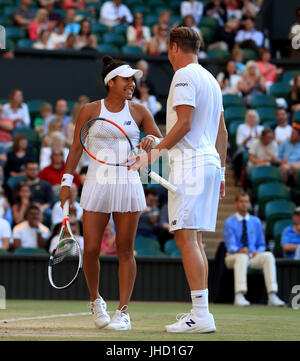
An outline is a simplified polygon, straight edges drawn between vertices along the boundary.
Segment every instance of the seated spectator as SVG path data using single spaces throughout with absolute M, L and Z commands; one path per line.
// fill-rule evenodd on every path
M 225 0 L 223 1 L 226 5 L 228 19 L 233 18 L 237 19 L 241 19 L 242 17 L 242 1 L 240 0 Z
M 49 41 L 50 33 L 48 30 L 42 30 L 39 35 L 37 41 L 31 46 L 35 49 L 44 50 L 51 50 L 49 45 Z
M 141 104 L 145 106 L 152 114 L 154 117 L 157 112 L 159 108 L 159 102 L 157 105 L 157 101 L 155 96 L 149 94 L 149 88 L 146 81 L 142 81 L 139 86 L 137 90 L 137 95 L 132 100 Z
M 71 117 L 67 115 L 68 111 L 68 105 L 67 101 L 63 99 L 60 99 L 56 101 L 55 110 L 55 114 L 54 114 L 46 119 L 44 127 L 44 134 L 45 136 L 48 132 L 48 127 L 51 121 L 56 118 L 60 118 L 62 120 L 63 128 L 63 133 L 66 134 L 66 125 L 71 121 Z
M 11 227 L 8 221 L 4 219 L 1 216 L 0 221 L 0 249 L 4 250 L 8 250 L 10 246 L 11 235 L 12 235 Z
M 264 79 L 267 88 L 269 88 L 273 83 L 277 81 L 278 77 L 278 75 L 283 73 L 283 68 L 277 68 L 274 64 L 270 63 L 271 55 L 270 51 L 269 50 L 265 48 L 261 48 L 259 51 L 260 59 L 257 63 L 258 68 L 261 75 Z
M 77 50 L 81 50 L 85 48 L 91 48 L 96 49 L 97 47 L 97 40 L 96 36 L 92 34 L 91 25 L 90 21 L 86 19 L 84 19 L 81 23 L 80 29 L 78 34 L 76 35 L 75 42 L 75 47 Z
M 232 51 L 232 59 L 235 63 L 236 64 L 237 74 L 242 74 L 245 70 L 245 65 L 243 62 L 244 57 L 243 52 L 238 46 L 234 46 L 233 50 Z
M 232 155 L 232 162 L 235 178 L 236 184 L 240 184 L 241 180 L 243 165 L 243 153 L 249 149 L 253 140 L 259 137 L 263 129 L 263 126 L 259 125 L 259 117 L 258 113 L 254 110 L 250 110 L 247 111 L 245 119 L 245 123 L 238 126 L 236 137 L 236 142 L 237 148 L 236 152 Z
M 49 49 L 57 50 L 64 46 L 67 39 L 68 34 L 65 33 L 65 27 L 66 25 L 63 19 L 62 19 L 58 21 L 57 24 L 55 31 L 51 32 L 48 42 L 48 45 Z
M 128 45 L 140 47 L 142 49 L 144 53 L 147 53 L 148 51 L 151 38 L 150 28 L 147 26 L 143 25 L 143 14 L 139 12 L 138 12 L 134 14 L 134 16 L 133 23 L 127 27 L 127 43 Z
M 282 174 L 283 179 L 283 183 L 287 183 L 290 176 L 293 176 L 296 182 L 297 173 L 300 168 L 300 122 L 292 122 L 292 130 L 290 139 L 287 140 L 281 143 L 279 147 L 279 154 L 278 158 L 280 162 L 280 167 Z
M 47 118 L 52 116 L 53 112 L 53 108 L 51 104 L 49 103 L 43 103 L 40 107 L 40 117 L 35 118 L 34 123 L 34 130 L 39 133 L 42 138 L 43 135 L 44 125 L 46 121 Z
M 30 25 L 28 31 L 30 40 L 35 41 L 37 40 L 42 30 L 47 30 L 51 32 L 53 28 L 52 24 L 49 22 L 47 10 L 43 9 L 39 9 L 34 20 L 33 21 Z
M 9 148 L 12 144 L 12 133 L 15 127 L 15 123 L 13 119 L 3 117 L 3 106 L 0 102 L 0 140 L 1 144 L 4 148 L 5 149 Z
M 255 4 L 253 0 L 243 0 L 243 14 L 249 17 L 255 18 L 260 9 L 262 5 L 264 0 L 255 0 Z
M 204 7 L 202 2 L 200 1 L 193 0 L 190 0 L 186 1 L 182 1 L 180 8 L 180 12 L 181 16 L 183 19 L 188 15 L 192 16 L 195 21 L 195 23 L 199 23 L 203 14 Z
M 24 182 L 20 182 L 15 188 L 16 193 L 14 194 L 15 199 L 13 203 L 12 208 L 13 218 L 14 224 L 18 224 L 23 221 L 25 220 L 25 215 L 29 207 L 33 203 L 33 199 L 31 191 L 30 186 Z
M 240 84 L 240 89 L 242 92 L 247 104 L 250 105 L 251 101 L 253 95 L 262 94 L 266 91 L 266 87 L 264 79 L 260 74 L 257 66 L 255 61 L 254 61 L 249 60 L 246 64 L 245 70 L 242 76 L 242 80 Z
M 158 223 L 159 210 L 158 207 L 158 195 L 154 188 L 145 188 L 145 195 L 147 208 L 142 212 L 139 221 L 137 231 L 137 236 L 149 237 L 154 239 L 158 239 L 155 233 L 155 229 Z
M 242 48 L 251 48 L 256 51 L 258 52 L 258 48 L 262 47 L 263 46 L 264 36 L 262 32 L 255 29 L 255 24 L 253 18 L 249 17 L 245 17 L 243 21 L 243 29 L 239 30 L 235 38 L 235 42 Z
M 110 219 L 104 231 L 102 241 L 101 243 L 100 256 L 105 255 L 115 255 L 116 253 L 115 234 L 113 224 Z
M 43 169 L 39 174 L 39 178 L 47 181 L 51 184 L 55 193 L 55 195 L 58 195 L 60 188 L 61 180 L 65 170 L 64 154 L 63 150 L 55 150 L 55 148 L 52 152 L 51 157 L 51 164 Z M 75 171 L 74 176 L 74 182 L 79 190 L 80 186 L 81 188 L 81 183 L 77 173 Z
M 49 146 L 47 147 L 41 147 L 40 156 L 40 170 L 44 169 L 45 167 L 50 165 L 51 163 L 51 158 L 52 150 L 56 149 L 60 149 L 63 150 L 64 154 L 64 161 L 66 161 L 69 153 L 69 148 L 66 147 L 66 138 L 61 132 L 57 131 L 54 131 L 49 137 Z
M 286 108 L 280 107 L 276 109 L 276 117 L 278 124 L 275 129 L 275 139 L 278 144 L 282 143 L 282 142 L 287 140 L 291 137 L 292 127 L 288 122 L 288 114 L 285 109 Z
M 46 243 L 50 232 L 48 228 L 40 222 L 41 214 L 39 208 L 33 205 L 28 208 L 26 215 L 26 220 L 16 225 L 13 229 L 13 240 L 14 242 L 13 246 L 15 250 L 19 248 L 45 248 Z
M 136 64 L 135 68 L 141 70 L 143 74 L 141 78 L 140 79 L 136 79 L 136 88 L 140 86 L 139 85 L 141 81 L 145 81 L 147 84 L 149 89 L 149 93 L 155 95 L 155 90 L 154 85 L 151 80 L 149 76 L 149 65 L 147 61 L 143 60 L 139 60 Z
M 37 162 L 33 160 L 28 160 L 25 165 L 25 178 L 24 182 L 30 187 L 32 198 L 32 203 L 39 208 L 42 214 L 48 218 L 51 216 L 52 208 L 54 201 L 54 195 L 51 184 L 44 180 L 38 179 L 39 170 L 39 166 Z M 13 194 L 17 193 L 18 183 L 13 189 Z
M 25 176 L 24 170 L 26 161 L 32 158 L 32 151 L 31 146 L 28 145 L 28 141 L 26 137 L 22 134 L 16 134 L 13 139 L 12 151 L 7 153 L 7 162 L 5 168 L 5 177 L 6 181 L 9 177 Z
M 183 23 L 182 25 L 190 28 L 197 32 L 201 40 L 200 49 L 205 49 L 205 45 L 203 37 L 200 29 L 197 25 L 192 15 L 186 15 L 183 19 Z M 206 55 L 205 53 L 200 51 L 199 57 L 206 57 Z
M 76 51 L 75 44 L 76 36 L 73 34 L 71 33 L 67 35 L 66 43 L 65 41 L 64 45 L 61 48 L 61 50 L 68 51 Z
M 300 75 L 297 75 L 294 77 L 293 84 L 290 95 L 290 101 L 292 113 L 300 110 Z
M 227 20 L 227 12 L 226 5 L 220 0 L 212 0 L 212 1 L 206 4 L 204 10 L 204 16 L 209 16 L 215 18 L 219 21 L 219 26 L 224 26 Z
M 83 211 L 78 201 L 77 200 L 78 194 L 78 190 L 75 184 L 73 184 L 71 188 L 71 193 L 72 203 L 70 203 L 69 208 L 70 212 L 76 220 L 80 221 L 82 219 Z M 61 203 L 62 202 L 58 201 L 54 204 L 52 211 L 52 225 L 54 226 L 57 224 L 62 222 L 63 216 L 63 211 L 61 207 Z
M 9 209 L 10 207 L 10 203 L 9 205 L 8 199 L 6 195 L 2 186 L 1 184 L 0 187 L 0 218 L 6 218 Z M 3 169 L 0 165 L 0 172 L 4 173 L 3 172 Z
M 7 160 L 7 155 L 5 147 L 1 144 L 0 145 L 0 166 L 5 167 Z
M 164 248 L 164 244 L 165 244 L 167 240 L 174 238 L 174 234 L 170 233 L 169 230 L 169 226 L 168 209 L 168 205 L 166 202 L 161 208 L 160 210 L 158 222 L 158 238 L 162 249 Z
M 236 66 L 234 61 L 231 60 L 227 62 L 225 71 L 218 74 L 217 76 L 217 80 L 221 88 L 223 96 L 225 94 L 235 94 L 240 95 L 241 93 L 240 92 L 239 85 L 242 79 L 240 75 L 236 74 Z
M 126 5 L 122 3 L 124 1 L 120 0 L 111 0 L 113 1 L 108 1 L 104 2 L 100 10 L 100 19 L 99 21 L 105 25 L 112 27 L 121 23 L 125 24 L 129 24 L 133 22 L 133 17 L 130 10 Z
M 295 258 L 295 254 L 298 249 L 299 249 L 300 245 L 300 208 L 299 206 L 294 209 L 292 219 L 294 223 L 294 224 L 291 225 L 286 227 L 283 231 L 281 237 L 281 245 L 284 257 L 292 259 Z
M 29 127 L 30 125 L 30 116 L 28 107 L 26 103 L 24 103 L 23 98 L 23 93 L 22 91 L 18 89 L 13 89 L 15 90 L 12 90 L 9 96 L 9 103 L 3 105 L 3 118 L 7 118 L 14 121 L 15 125 L 15 127 Z
M 28 29 L 29 26 L 35 17 L 35 12 L 31 9 L 29 8 L 31 4 L 32 0 L 21 0 L 21 2 L 20 7 L 16 8 L 13 13 L 13 19 L 16 25 L 20 26 L 21 28 Z
M 239 20 L 235 19 L 229 19 L 226 23 L 224 27 L 218 27 L 213 38 L 212 43 L 208 46 L 208 50 L 218 49 L 231 51 L 234 47 L 235 43 L 235 37 L 239 28 L 240 22 L 239 24 Z
M 62 17 L 59 12 L 56 11 L 55 7 L 54 7 L 57 2 L 56 0 L 40 0 L 39 3 L 42 9 L 43 8 L 47 10 L 49 21 L 53 27 L 57 26 L 58 22 L 62 20 Z
M 84 250 L 84 241 L 83 237 L 80 232 L 80 223 L 77 219 L 72 216 L 70 218 L 70 224 L 71 230 L 75 238 L 78 242 L 82 251 Z M 60 227 L 57 227 L 57 234 L 51 239 L 49 247 L 49 253 L 53 253 L 52 252 L 56 247 L 58 243 L 59 239 Z M 58 223 L 57 226 L 59 225 Z
M 276 265 L 274 255 L 270 252 L 266 252 L 266 245 L 261 220 L 257 217 L 249 214 L 248 211 L 250 207 L 250 199 L 247 193 L 241 193 L 236 196 L 235 205 L 237 212 L 226 220 L 224 224 L 224 241 L 227 252 L 225 258 L 225 264 L 228 269 L 233 269 L 234 275 L 234 289 L 235 295 L 234 304 L 238 306 L 249 306 L 250 302 L 244 296 L 247 292 L 247 268 L 263 270 L 268 296 L 268 306 L 283 306 L 286 304 L 277 297 L 278 287 L 276 276 Z
M 159 28 L 162 27 L 167 29 L 167 34 L 168 36 L 170 32 L 173 27 L 177 25 L 175 23 L 172 27 L 170 23 L 171 19 L 171 15 L 170 11 L 166 10 L 163 10 L 159 15 L 159 19 L 158 24 L 154 24 L 152 27 L 153 36 L 157 36 L 159 33 Z
M 66 24 L 65 29 L 65 33 L 67 34 L 71 34 L 69 33 L 76 35 L 79 33 L 80 29 L 80 23 L 79 25 L 76 21 L 75 23 L 75 18 L 76 10 L 72 8 L 71 8 L 66 11 L 65 22 Z
M 290 57 L 294 58 L 298 58 L 299 56 L 300 40 L 298 36 L 295 36 L 299 33 L 300 19 L 300 6 L 298 9 L 297 7 L 296 14 L 297 22 L 291 26 L 289 34 L 289 39 L 291 40 L 292 44 L 290 51 Z
M 54 132 L 58 132 L 63 133 L 63 126 L 61 118 L 55 118 L 51 120 L 48 127 L 48 131 L 44 138 L 43 137 L 42 146 L 45 147 L 49 147 L 50 145 L 50 140 L 51 136 Z
M 278 146 L 274 138 L 274 131 L 270 128 L 264 128 L 259 138 L 253 140 L 249 149 L 248 173 L 248 175 L 253 167 L 263 166 L 278 165 Z
M 160 25 L 157 31 L 157 35 L 154 35 L 151 39 L 149 49 L 149 55 L 160 55 L 164 53 L 166 54 L 167 52 L 168 29 L 166 26 Z

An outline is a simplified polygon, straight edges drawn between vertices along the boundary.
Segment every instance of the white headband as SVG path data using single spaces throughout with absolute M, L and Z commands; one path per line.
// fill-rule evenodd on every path
M 137 69 L 133 69 L 128 65 L 123 65 L 121 66 L 120 66 L 108 73 L 104 79 L 104 84 L 107 85 L 108 81 L 112 79 L 117 76 L 125 77 L 129 77 L 134 76 L 138 79 L 140 79 L 143 75 L 142 71 Z

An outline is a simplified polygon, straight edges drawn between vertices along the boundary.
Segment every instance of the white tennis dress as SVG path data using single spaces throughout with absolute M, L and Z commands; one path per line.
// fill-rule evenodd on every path
M 142 185 L 138 172 L 133 170 L 128 171 L 127 167 L 108 166 L 100 163 L 94 159 L 90 158 L 88 169 L 81 196 L 80 204 L 83 209 L 90 211 L 107 213 L 116 212 L 135 212 L 144 210 L 146 206 L 144 191 Z M 130 113 L 128 101 L 126 99 L 124 108 L 119 113 L 113 113 L 108 111 L 102 98 L 101 103 L 101 111 L 99 117 L 109 119 L 117 124 L 125 130 L 134 147 L 139 144 L 140 135 L 140 131 L 136 123 Z M 110 146 L 106 151 L 110 154 L 115 154 L 117 160 L 121 162 L 127 158 L 129 149 L 128 142 L 115 142 L 112 147 L 108 139 Z M 93 134 L 96 140 L 105 144 L 106 140 L 102 134 Z M 90 132 L 93 130 L 91 126 Z

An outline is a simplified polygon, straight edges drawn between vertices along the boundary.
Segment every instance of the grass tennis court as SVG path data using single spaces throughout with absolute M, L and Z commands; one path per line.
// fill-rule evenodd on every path
M 174 322 L 176 314 L 180 312 L 190 312 L 190 303 L 165 303 L 133 302 L 129 305 L 132 324 L 132 330 L 120 332 L 94 328 L 89 311 L 88 302 L 76 301 L 48 301 L 8 300 L 6 306 L 6 310 L 0 310 L 0 340 L 94 340 L 125 341 L 129 340 L 142 341 L 177 341 L 220 340 L 224 341 L 231 340 L 263 340 L 274 341 L 278 340 L 293 341 L 300 341 L 299 325 L 300 317 L 300 310 L 294 310 L 290 308 L 276 308 L 259 305 L 243 308 L 236 307 L 232 305 L 210 304 L 210 310 L 214 315 L 217 328 L 217 332 L 212 334 L 191 334 L 169 334 L 164 331 L 164 325 Z M 117 302 L 108 302 L 108 311 L 112 314 L 117 306 Z

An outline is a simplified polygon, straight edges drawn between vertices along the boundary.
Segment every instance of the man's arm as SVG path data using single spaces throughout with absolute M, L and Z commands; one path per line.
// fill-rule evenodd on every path
M 220 119 L 218 132 L 215 146 L 218 153 L 219 153 L 221 161 L 221 167 L 225 167 L 226 163 L 227 150 L 228 140 L 228 134 L 225 123 L 224 118 L 224 114 L 222 111 Z

